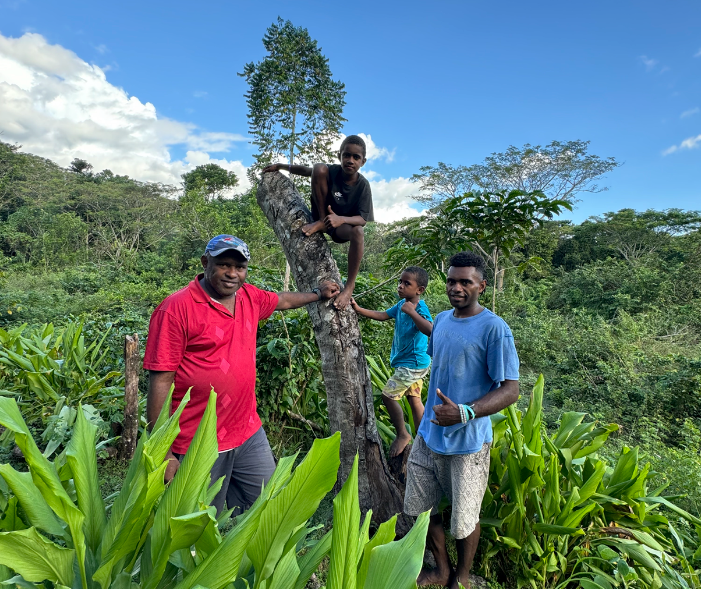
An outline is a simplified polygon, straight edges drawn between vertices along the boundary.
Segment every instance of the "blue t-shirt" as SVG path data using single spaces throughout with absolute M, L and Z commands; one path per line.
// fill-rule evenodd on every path
M 394 306 L 386 310 L 387 314 L 395 320 L 393 340 L 390 357 L 390 367 L 405 367 L 413 369 L 424 369 L 430 366 L 431 360 L 427 352 L 428 336 L 420 332 L 412 318 L 400 310 L 406 301 L 402 299 Z M 416 308 L 418 315 L 432 322 L 430 311 L 423 300 L 419 300 Z
M 473 403 L 500 386 L 503 380 L 519 380 L 519 362 L 512 333 L 505 321 L 486 308 L 477 315 L 466 318 L 454 318 L 452 310 L 437 314 L 427 350 L 433 361 L 425 413 L 418 430 L 427 445 L 434 452 L 448 455 L 477 453 L 484 444 L 492 441 L 492 429 L 490 417 L 484 417 L 447 427 L 439 426 L 430 422 L 435 416 L 433 405 L 442 404 L 436 393 L 437 387 L 447 397 L 459 404 Z

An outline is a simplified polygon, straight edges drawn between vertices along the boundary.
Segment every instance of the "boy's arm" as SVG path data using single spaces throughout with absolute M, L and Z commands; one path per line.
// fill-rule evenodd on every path
M 391 318 L 386 311 L 376 311 L 363 308 L 358 305 L 352 297 L 351 299 L 351 305 L 357 314 L 374 320 L 381 321 L 385 321 Z
M 407 301 L 402 305 L 401 310 L 412 318 L 418 330 L 426 336 L 430 336 L 432 332 L 433 324 L 431 321 L 421 316 L 416 309 L 417 304 Z
M 277 164 L 272 164 L 265 167 L 262 171 L 264 173 L 279 171 L 287 171 L 292 174 L 302 176 L 311 177 L 312 173 L 312 168 L 307 166 L 295 165 L 283 164 L 279 163 Z
M 353 226 L 366 226 L 366 221 L 361 215 L 357 215 L 349 217 L 345 216 L 339 216 L 332 211 L 331 206 L 327 206 L 327 215 L 324 221 L 327 229 L 336 228 L 343 224 L 347 224 Z

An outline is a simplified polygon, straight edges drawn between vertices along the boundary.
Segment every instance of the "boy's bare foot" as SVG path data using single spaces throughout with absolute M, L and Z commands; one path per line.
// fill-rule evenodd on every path
M 419 587 L 431 585 L 439 585 L 445 587 L 447 587 L 451 581 L 452 575 L 452 571 L 448 569 L 444 571 L 438 568 L 431 569 L 426 569 L 422 570 L 417 580 L 417 584 Z
M 392 443 L 390 447 L 389 454 L 390 458 L 393 458 L 401 454 L 409 443 L 411 442 L 411 436 L 405 431 L 397 434 L 396 438 Z
M 335 299 L 333 304 L 336 309 L 341 310 L 345 309 L 349 304 L 352 297 L 353 292 L 353 288 L 346 286 L 338 296 Z
M 302 227 L 302 231 L 306 236 L 310 236 L 317 232 L 324 231 L 325 227 L 323 221 L 315 221 L 307 224 Z
M 452 583 L 450 587 L 450 589 L 459 589 L 462 587 L 465 589 L 471 589 L 471 584 L 468 580 L 464 582 L 459 581 L 459 579 L 457 575 L 455 575 L 455 576 Z

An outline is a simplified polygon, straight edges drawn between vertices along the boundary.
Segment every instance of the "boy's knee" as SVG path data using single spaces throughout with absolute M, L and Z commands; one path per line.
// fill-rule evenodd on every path
M 352 227 L 351 232 L 351 239 L 354 241 L 363 241 L 364 239 L 364 228 L 365 227 L 356 225 Z
M 312 173 L 312 180 L 319 179 L 323 179 L 321 178 L 327 179 L 329 173 L 328 166 L 322 163 L 318 163 L 313 166 Z

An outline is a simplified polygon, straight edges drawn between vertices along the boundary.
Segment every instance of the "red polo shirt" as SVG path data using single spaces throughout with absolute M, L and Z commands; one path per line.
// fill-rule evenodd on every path
M 255 388 L 256 374 L 256 339 L 258 322 L 271 316 L 278 304 L 278 295 L 245 283 L 237 292 L 234 316 L 223 306 L 210 298 L 199 283 L 200 275 L 185 288 L 169 296 L 156 308 L 151 317 L 144 361 L 144 369 L 159 371 L 175 371 L 175 384 L 171 413 L 175 411 L 187 391 L 191 386 L 190 399 L 182 414 L 180 421 L 181 430 L 172 447 L 173 452 L 181 454 L 186 452 L 203 415 L 212 387 L 217 394 L 217 433 L 220 452 L 240 446 L 262 426 L 256 408 Z

